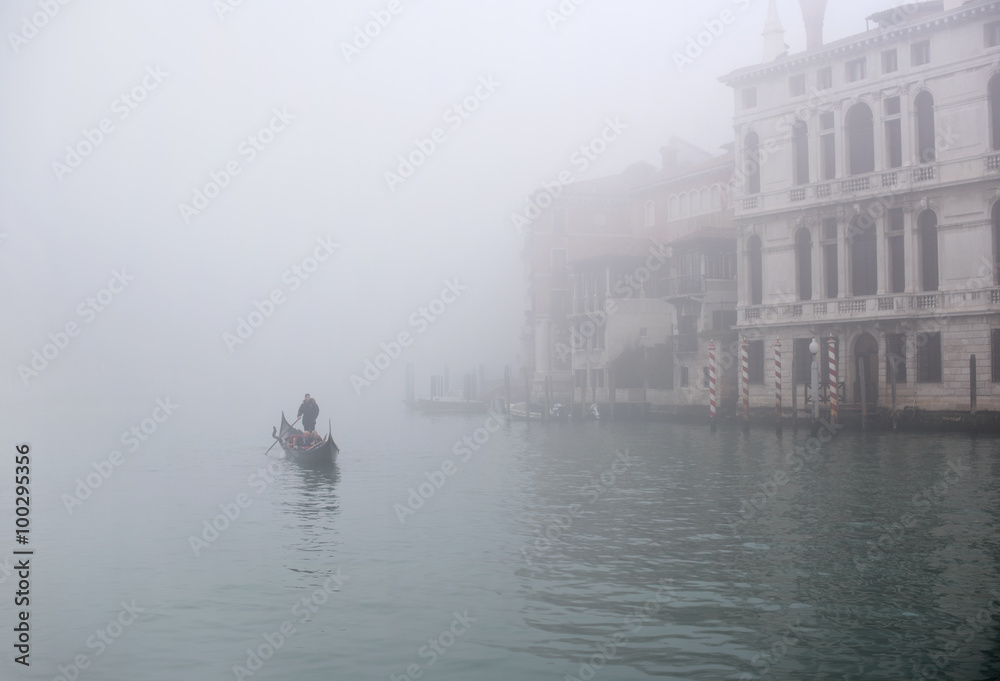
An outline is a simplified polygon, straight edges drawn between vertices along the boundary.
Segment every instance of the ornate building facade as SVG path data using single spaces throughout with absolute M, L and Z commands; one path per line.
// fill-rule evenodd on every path
M 782 402 L 789 406 L 794 382 L 802 406 L 811 360 L 809 339 L 821 340 L 823 400 L 830 388 L 826 366 L 826 340 L 834 337 L 840 404 L 897 409 L 969 410 L 973 381 L 981 409 L 1000 409 L 1000 2 L 991 0 L 913 3 L 869 17 L 869 31 L 792 55 L 774 48 L 782 39 L 772 4 L 765 63 L 733 72 L 721 79 L 735 91 L 736 168 L 735 200 L 739 271 L 738 330 L 749 342 L 752 405 L 774 407 L 774 346 L 780 339 L 786 368 Z M 970 373 L 970 356 L 976 355 L 975 376 Z

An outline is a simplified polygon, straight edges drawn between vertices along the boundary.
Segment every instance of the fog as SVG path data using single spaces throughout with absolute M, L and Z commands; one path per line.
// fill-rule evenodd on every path
M 507 364 L 518 367 L 524 307 L 523 239 L 510 222 L 532 191 L 568 168 L 578 180 L 614 174 L 642 159 L 659 167 L 659 148 L 675 136 L 713 153 L 732 140 L 732 94 L 717 77 L 759 61 L 767 2 L 585 1 L 556 23 L 560 2 L 320 2 L 209 1 L 96 3 L 10 0 L 0 11 L 6 42 L 0 65 L 3 93 L 0 168 L 0 306 L 5 429 L 25 438 L 24 424 L 61 430 L 124 413 L 108 431 L 148 413 L 157 398 L 169 397 L 221 428 L 269 427 L 280 409 L 294 411 L 304 391 L 313 392 L 327 416 L 370 414 L 403 397 L 404 364 L 416 364 L 418 394 L 427 394 L 427 376 L 447 363 L 454 377 L 482 362 L 493 377 Z M 863 17 L 893 2 L 831 2 L 824 32 L 828 41 L 865 30 Z M 413 341 L 359 396 L 349 378 L 404 331 Z M 598 135 L 608 119 L 620 121 L 623 133 L 583 172 L 569 162 L 575 150 Z M 736 18 L 697 58 L 679 68 L 674 56 L 725 9 Z M 229 334 L 277 289 L 280 302 L 241 344 L 225 340 Z M 778 2 L 792 52 L 805 48 L 798 2 Z M 417 326 L 410 316 L 439 296 L 450 283 L 461 292 L 439 317 Z M 410 176 L 387 181 L 386 172 L 399 172 L 399 158 L 431 140 L 435 149 Z M 374 14 L 386 24 L 366 45 L 344 50 Z M 34 350 L 67 341 L 42 369 L 28 375 Z M 34 33 L 23 25 L 43 4 L 53 13 Z M 329 257 L 303 279 L 293 272 L 315 253 Z M 214 175 L 225 185 L 213 199 L 195 200 Z M 114 281 L 111 304 L 88 304 Z M 476 110 L 448 111 L 465 100 Z M 60 336 L 72 322 L 76 336 Z

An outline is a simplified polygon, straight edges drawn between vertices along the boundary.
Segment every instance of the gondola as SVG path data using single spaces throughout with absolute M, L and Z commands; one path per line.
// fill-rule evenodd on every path
M 332 437 L 332 427 L 329 431 L 327 436 L 320 443 L 308 448 L 302 448 L 295 446 L 290 443 L 291 438 L 304 432 L 288 423 L 282 411 L 281 420 L 281 433 L 279 437 L 277 428 L 273 429 L 272 435 L 279 443 L 284 451 L 287 458 L 298 463 L 311 464 L 330 463 L 334 461 L 339 449 Z

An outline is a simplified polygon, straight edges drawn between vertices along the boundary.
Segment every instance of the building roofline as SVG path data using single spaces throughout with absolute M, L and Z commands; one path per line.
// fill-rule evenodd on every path
M 925 31 L 949 24 L 970 19 L 991 12 L 1000 11 L 1000 0 L 970 0 L 965 4 L 955 9 L 922 18 L 911 23 L 902 23 L 890 28 L 880 27 L 829 43 L 816 50 L 800 52 L 766 63 L 741 68 L 722 76 L 717 80 L 731 87 L 772 74 L 804 67 L 816 61 L 829 61 L 830 57 L 852 52 L 868 46 L 892 40 L 901 35 Z

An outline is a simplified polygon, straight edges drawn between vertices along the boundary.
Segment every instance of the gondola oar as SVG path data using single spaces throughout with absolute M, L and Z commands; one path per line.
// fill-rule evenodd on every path
M 285 435 L 283 431 L 275 440 L 269 448 L 265 453 L 265 456 L 268 455 L 271 450 L 280 440 L 281 435 Z M 291 425 L 292 428 L 300 420 L 301 416 L 300 416 Z

